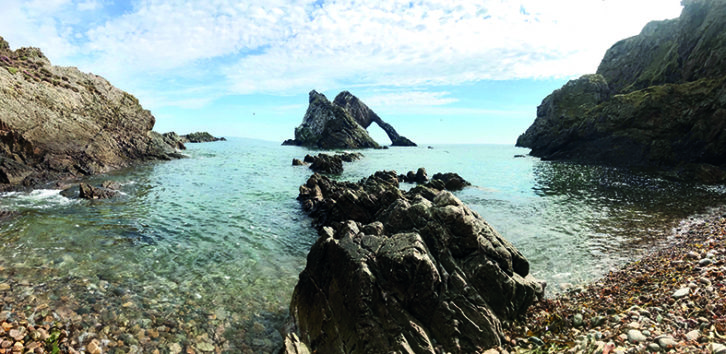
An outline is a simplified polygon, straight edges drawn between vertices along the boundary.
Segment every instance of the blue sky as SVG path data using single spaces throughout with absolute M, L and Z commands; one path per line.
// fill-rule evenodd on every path
M 55 65 L 71 66 L 106 77 L 112 84 L 135 95 L 157 118 L 156 131 L 185 133 L 204 129 L 216 135 L 248 137 L 276 141 L 291 138 L 306 109 L 308 92 L 313 89 L 325 93 L 331 101 L 342 89 L 351 91 L 406 137 L 423 144 L 452 143 L 488 143 L 511 144 L 532 122 L 541 99 L 570 79 L 594 71 L 606 50 L 616 41 L 637 34 L 648 21 L 677 17 L 681 11 L 680 0 L 478 0 L 472 1 L 426 0 L 403 1 L 333 0 L 193 1 L 175 0 L 0 0 L 0 34 L 14 47 L 39 46 Z M 369 128 L 376 141 L 388 143 L 379 128 Z

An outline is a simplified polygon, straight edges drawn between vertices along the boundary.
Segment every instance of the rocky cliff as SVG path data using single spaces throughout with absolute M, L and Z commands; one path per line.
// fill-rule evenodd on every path
M 0 37 L 0 189 L 14 188 L 19 185 L 32 186 L 55 179 L 99 173 L 126 166 L 135 161 L 178 157 L 174 149 L 164 142 L 163 136 L 151 131 L 156 121 L 149 111 L 143 109 L 135 97 L 114 87 L 102 77 L 80 72 L 77 68 L 53 66 L 38 48 L 23 48 L 13 51 L 5 40 Z
M 391 146 L 416 146 L 416 144 L 404 136 L 400 136 L 394 128 L 389 124 L 385 122 L 373 111 L 355 96 L 346 90 L 337 95 L 333 102 L 337 106 L 341 107 L 351 114 L 356 121 L 364 128 L 367 129 L 372 123 L 376 123 L 387 135 L 391 141 Z
M 649 23 L 639 35 L 618 42 L 607 51 L 596 73 L 573 80 L 544 99 L 537 111 L 535 122 L 517 141 L 517 145 L 532 148 L 531 154 L 542 158 L 663 170 L 668 171 L 677 177 L 712 182 L 726 181 L 726 76 L 726 1 L 686 0 L 681 16 L 677 19 Z
M 445 183 L 439 180 L 415 187 L 407 192 L 400 191 L 396 172 L 384 170 L 356 183 L 336 182 L 315 173 L 300 189 L 299 200 L 318 228 L 320 236 L 309 252 L 305 268 L 294 291 L 290 309 L 294 322 L 294 331 L 287 336 L 284 350 L 288 353 L 316 352 L 325 353 L 436 353 L 440 352 L 467 353 L 482 352 L 501 343 L 503 321 L 510 321 L 524 312 L 544 288 L 529 275 L 529 264 L 519 251 L 480 217 L 444 188 Z
M 386 123 L 374 112 L 356 97 L 346 91 L 340 93 L 332 103 L 323 95 L 313 90 L 309 96 L 309 106 L 303 119 L 303 123 L 295 129 L 295 139 L 286 140 L 282 145 L 299 145 L 326 149 L 341 148 L 379 148 L 378 144 L 371 138 L 366 129 L 374 122 L 386 132 L 394 146 L 417 146 L 412 141 L 398 134 L 392 126 Z

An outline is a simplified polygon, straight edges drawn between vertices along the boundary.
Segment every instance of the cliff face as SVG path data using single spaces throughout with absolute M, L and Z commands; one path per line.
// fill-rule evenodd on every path
M 149 111 L 142 108 L 135 97 L 114 87 L 102 77 L 81 72 L 73 67 L 54 67 L 38 48 L 21 48 L 13 52 L 0 36 L 0 189 L 7 189 L 19 185 L 32 186 L 55 179 L 99 173 L 126 166 L 136 160 L 167 159 L 178 156 L 173 148 L 165 143 L 161 135 L 152 132 L 155 120 Z
M 363 128 L 367 129 L 372 123 L 376 123 L 387 135 L 391 141 L 392 146 L 417 146 L 412 141 L 403 136 L 400 136 L 394 128 L 389 124 L 385 122 L 373 111 L 355 96 L 347 91 L 343 91 L 335 98 L 333 103 L 349 112 L 353 117 Z
M 548 159 L 572 160 L 578 162 L 649 168 L 678 171 L 679 177 L 714 182 L 726 180 L 726 174 L 719 172 L 726 164 L 726 88 L 726 36 L 726 2 L 720 1 L 692 0 L 683 2 L 684 10 L 678 19 L 649 23 L 638 36 L 620 41 L 608 50 L 595 75 L 587 75 L 570 82 L 544 99 L 538 108 L 536 122 L 517 140 L 517 145 L 532 148 L 532 155 Z
M 331 103 L 324 95 L 314 91 L 310 92 L 309 105 L 301 125 L 295 129 L 295 139 L 285 141 L 282 145 L 299 145 L 326 149 L 339 148 L 379 148 L 378 144 L 371 138 L 366 129 L 374 122 L 386 132 L 394 146 L 417 146 L 412 141 L 398 134 L 392 126 L 386 123 L 374 112 L 356 97 L 346 91 L 341 92 Z

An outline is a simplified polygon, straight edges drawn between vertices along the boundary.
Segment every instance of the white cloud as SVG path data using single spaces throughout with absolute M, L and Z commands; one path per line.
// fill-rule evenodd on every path
M 433 106 L 447 105 L 458 101 L 455 97 L 447 97 L 451 94 L 448 92 L 406 91 L 408 92 L 399 92 L 380 94 L 375 95 L 362 98 L 367 105 L 371 107 L 384 107 L 388 108 L 395 107 L 410 107 Z
M 241 2 L 234 0 L 187 1 L 177 0 L 138 0 L 123 14 L 105 13 L 100 23 L 79 20 L 79 13 L 102 11 L 104 3 L 94 0 L 58 0 L 22 2 L 17 0 L 4 0 L 0 18 L 0 32 L 14 45 L 38 45 L 53 59 L 81 61 L 77 65 L 105 76 L 127 89 L 149 93 L 151 101 L 175 104 L 185 97 L 166 97 L 206 79 L 205 85 L 215 85 L 214 97 L 226 94 L 293 94 L 313 89 L 323 90 L 352 89 L 358 87 L 400 87 L 403 91 L 433 85 L 454 85 L 482 80 L 573 76 L 594 71 L 607 48 L 620 39 L 636 34 L 648 20 L 677 17 L 681 0 L 523 0 L 517 1 L 483 0 L 456 1 L 444 0 L 325 0 L 258 0 Z M 447 102 L 445 94 L 418 92 L 387 97 L 392 103 L 410 101 Z M 207 102 L 213 98 L 196 97 L 195 104 Z

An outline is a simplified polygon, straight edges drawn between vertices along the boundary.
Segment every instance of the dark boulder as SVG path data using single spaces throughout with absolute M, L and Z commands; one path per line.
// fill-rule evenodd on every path
M 106 199 L 114 197 L 118 195 L 118 192 L 114 190 L 102 187 L 95 187 L 90 185 L 86 183 L 79 183 L 79 193 L 78 197 L 82 199 L 87 199 L 91 200 L 96 199 Z
M 445 189 L 451 191 L 457 191 L 462 189 L 467 186 L 470 186 L 471 184 L 456 173 L 436 173 L 432 178 L 432 182 L 437 181 L 441 181 L 443 184 Z
M 223 141 L 227 140 L 223 137 L 213 137 L 210 133 L 206 132 L 197 132 L 188 134 L 181 136 L 183 142 L 195 143 L 210 142 Z
M 301 166 L 306 165 L 306 163 L 298 159 L 293 158 L 292 163 L 293 166 Z
M 426 183 L 428 180 L 428 176 L 426 171 L 425 168 L 419 168 L 416 173 L 415 178 L 415 182 L 421 184 Z
M 420 185 L 405 193 L 399 189 L 396 173 L 383 171 L 355 183 L 334 181 L 315 173 L 300 190 L 299 199 L 304 209 L 313 219 L 320 236 L 312 248 L 293 295 L 290 310 L 296 332 L 287 335 L 284 351 L 290 353 L 310 348 L 312 352 L 380 353 L 387 352 L 433 353 L 438 352 L 481 352 L 501 343 L 503 321 L 510 321 L 522 314 L 544 289 L 530 276 L 528 260 L 478 215 L 449 192 Z
M 379 148 L 378 144 L 372 139 L 364 128 L 360 126 L 350 114 L 342 108 L 331 103 L 324 95 L 313 90 L 309 94 L 309 105 L 301 125 L 295 128 L 295 140 L 287 140 L 284 145 L 292 144 L 325 149 L 362 148 Z
M 356 97 L 347 91 L 341 92 L 332 103 L 322 94 L 312 90 L 309 96 L 309 105 L 304 117 L 302 124 L 295 129 L 295 138 L 283 141 L 282 145 L 297 145 L 327 149 L 344 148 L 379 148 L 380 146 L 371 138 L 366 129 L 374 122 L 382 128 L 391 140 L 393 146 L 417 146 L 411 140 L 399 135 L 391 125 L 385 122 L 374 112 Z

